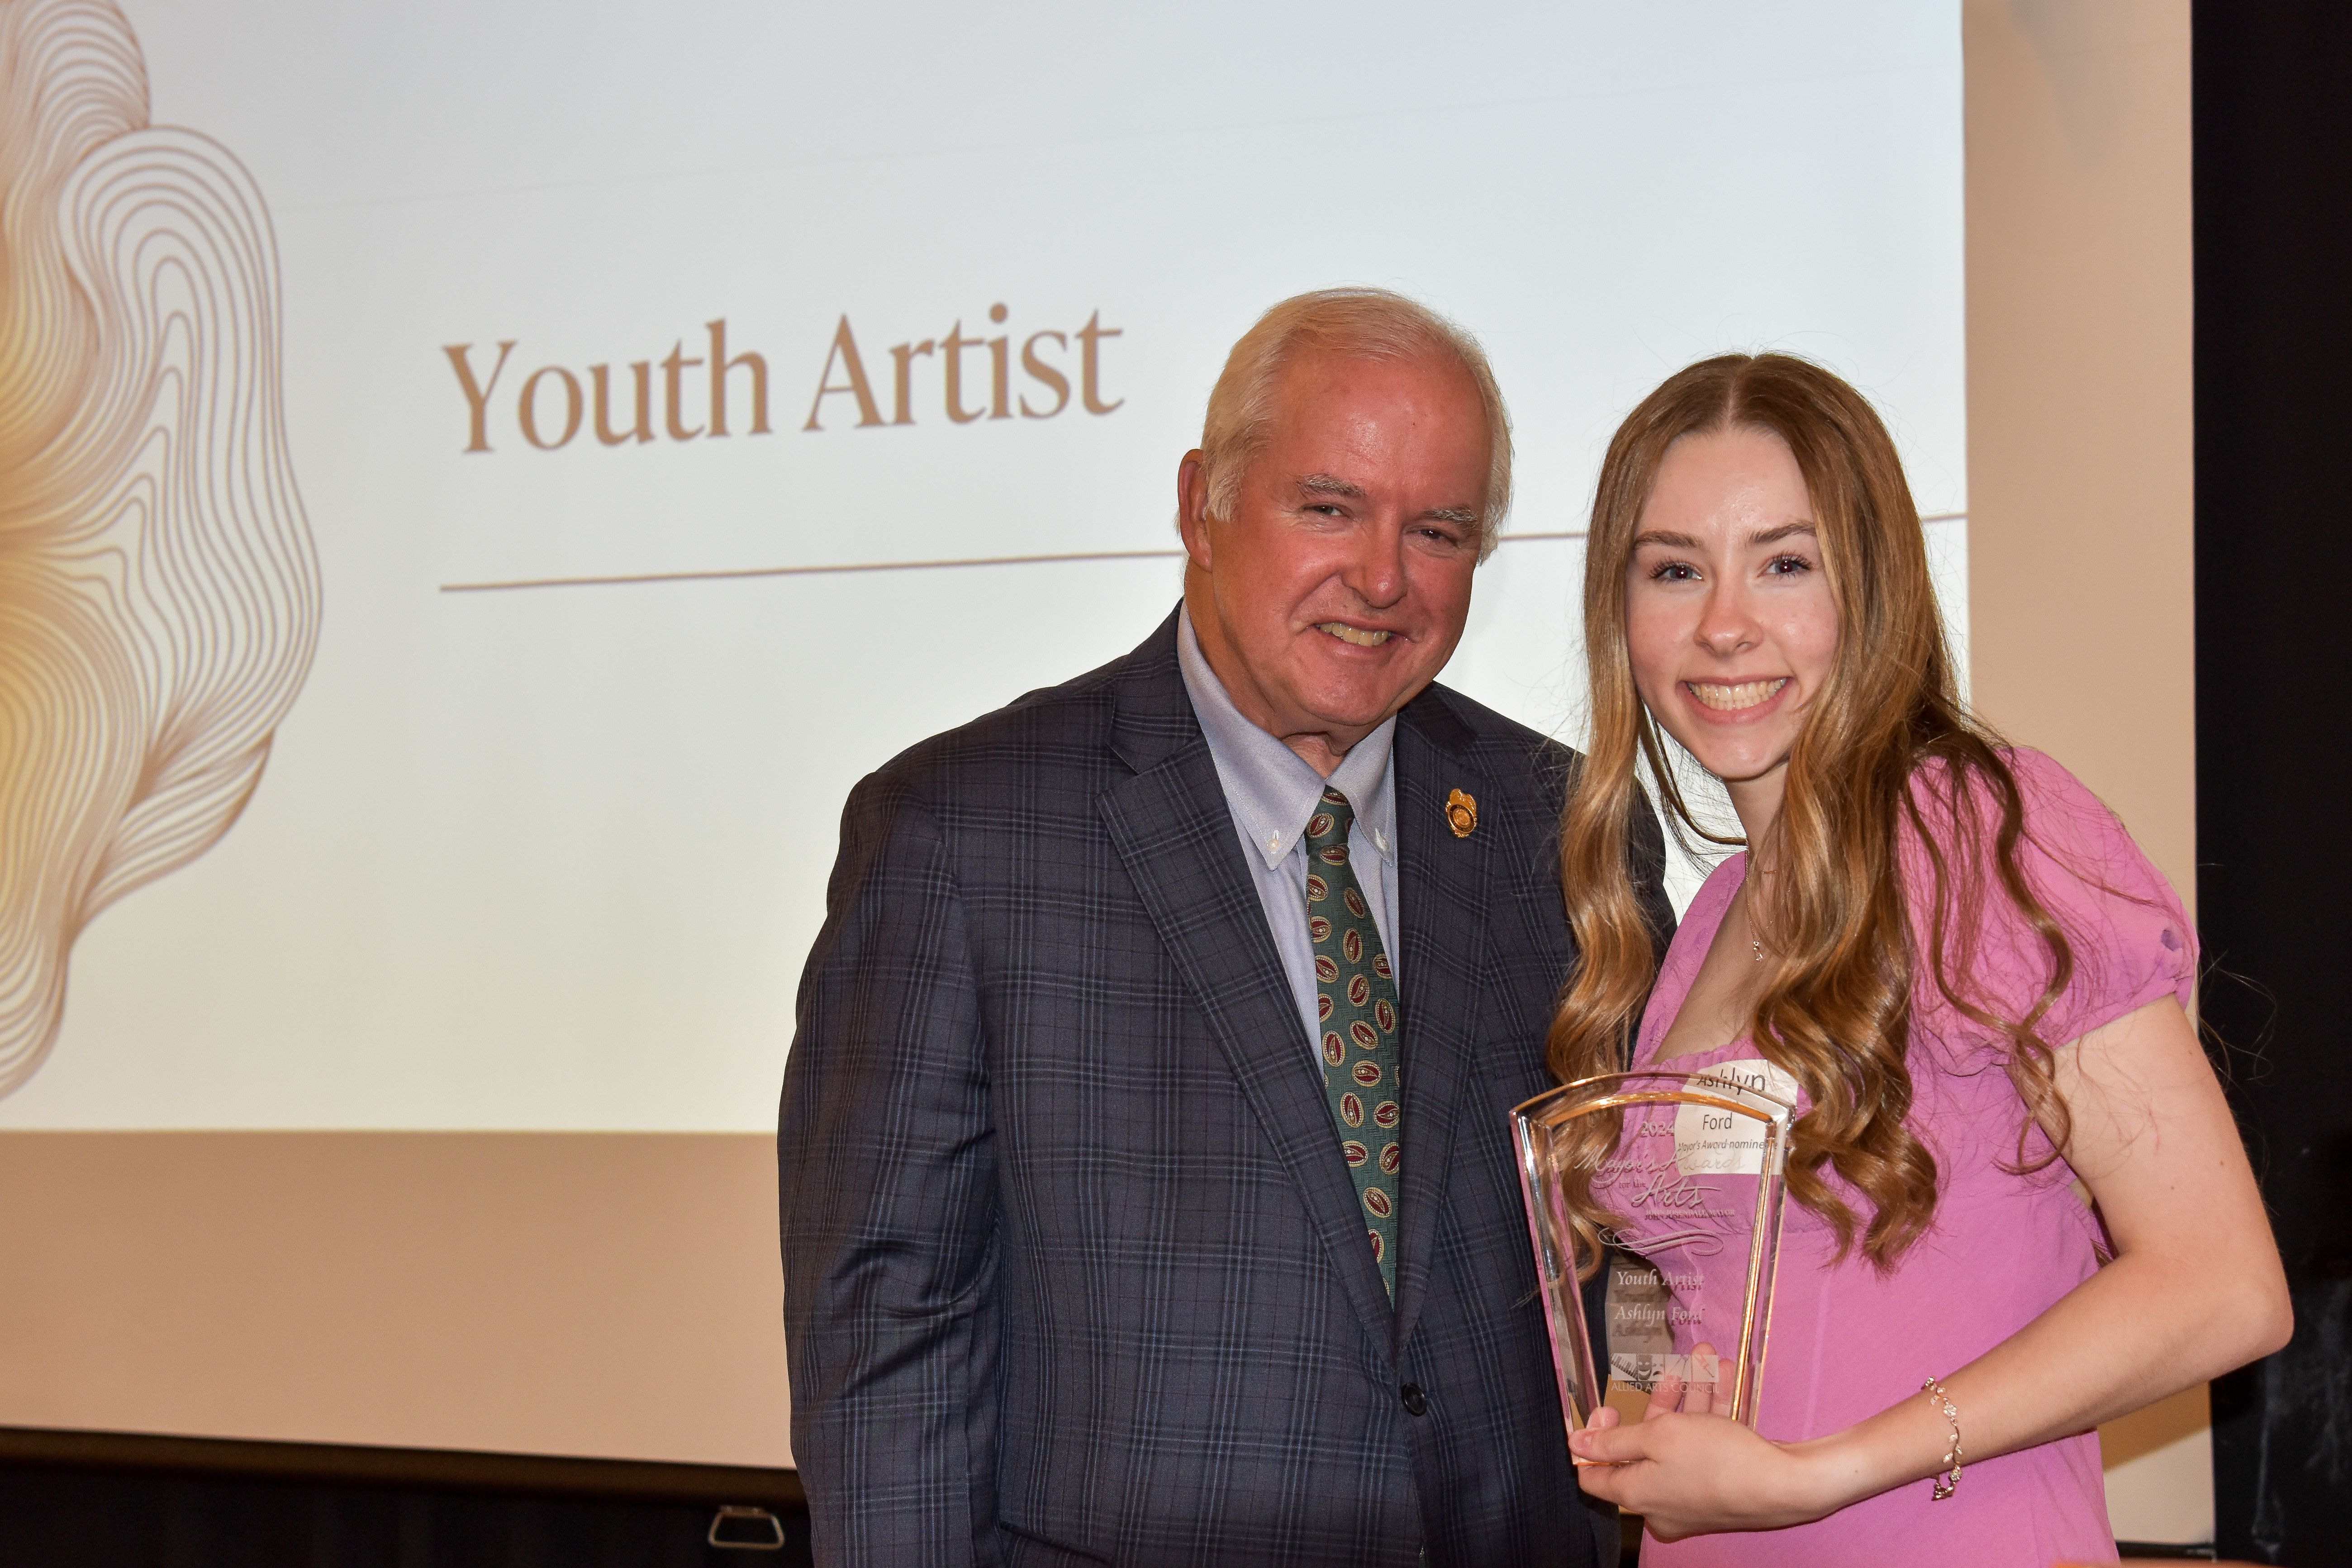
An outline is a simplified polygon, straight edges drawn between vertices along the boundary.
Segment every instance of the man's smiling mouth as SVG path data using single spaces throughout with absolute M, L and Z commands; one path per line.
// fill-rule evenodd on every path
M 1342 623 L 1334 621 L 1318 624 L 1316 629 L 1355 646 L 1369 647 L 1378 647 L 1389 640 L 1392 633 L 1387 630 L 1369 630 L 1353 627 Z
M 1769 700 L 1787 684 L 1790 678 L 1785 678 L 1734 684 L 1724 684 L 1692 681 L 1685 683 L 1687 689 L 1705 706 L 1713 710 L 1729 712 L 1753 708 Z

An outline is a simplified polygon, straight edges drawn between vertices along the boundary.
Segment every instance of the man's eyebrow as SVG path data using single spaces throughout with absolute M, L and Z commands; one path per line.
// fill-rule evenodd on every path
M 1301 477 L 1296 481 L 1300 489 L 1312 493 L 1334 495 L 1349 499 L 1362 499 L 1366 493 L 1361 487 L 1326 473 L 1318 472 Z
M 1431 520 L 1451 522 L 1465 527 L 1474 526 L 1479 521 L 1478 514 L 1474 509 L 1461 508 L 1444 508 L 1430 510 L 1423 515 Z

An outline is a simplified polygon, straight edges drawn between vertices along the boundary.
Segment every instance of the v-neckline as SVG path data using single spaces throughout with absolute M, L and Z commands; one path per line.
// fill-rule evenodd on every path
M 1707 877 L 1680 923 L 1656 981 L 1637 1040 L 1634 1066 L 1677 1072 L 1688 1066 L 1708 1066 L 1707 1059 L 1748 1044 L 1744 1032 L 1717 1046 L 1682 1053 L 1663 1063 L 1655 1056 L 1685 1002 L 1727 916 L 1731 901 L 1744 885 L 1749 856 L 1742 850 L 1727 858 Z

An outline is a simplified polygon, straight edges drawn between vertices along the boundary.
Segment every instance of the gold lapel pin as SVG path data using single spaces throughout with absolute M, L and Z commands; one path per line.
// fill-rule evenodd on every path
M 1477 826 L 1477 808 L 1475 797 L 1458 788 L 1450 791 L 1444 808 L 1447 821 L 1456 838 L 1466 838 Z

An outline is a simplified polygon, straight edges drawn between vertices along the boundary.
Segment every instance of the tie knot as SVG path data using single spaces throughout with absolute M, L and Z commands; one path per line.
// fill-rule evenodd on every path
M 1344 846 L 1353 821 L 1353 807 L 1344 794 L 1337 789 L 1328 787 L 1322 791 L 1307 829 L 1307 837 L 1309 845 L 1318 847 L 1333 842 Z

